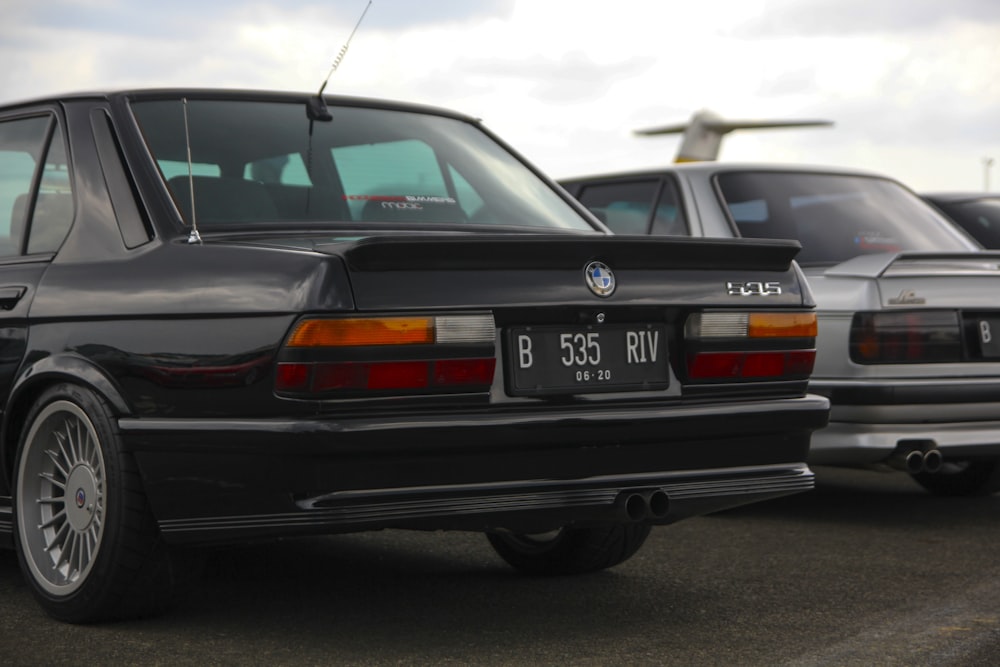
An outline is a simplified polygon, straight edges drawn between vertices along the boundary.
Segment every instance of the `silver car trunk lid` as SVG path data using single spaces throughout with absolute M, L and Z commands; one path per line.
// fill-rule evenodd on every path
M 826 270 L 824 275 L 829 278 L 868 278 L 876 281 L 879 289 L 881 307 L 886 308 L 999 308 L 1000 302 L 997 295 L 1000 288 L 1000 252 L 940 253 L 909 253 L 863 255 Z

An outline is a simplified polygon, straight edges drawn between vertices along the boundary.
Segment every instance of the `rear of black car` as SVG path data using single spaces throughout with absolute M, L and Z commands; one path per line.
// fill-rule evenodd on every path
M 196 419 L 127 419 L 122 425 L 140 463 L 164 536 L 173 542 L 218 541 L 302 532 L 324 532 L 393 526 L 534 532 L 594 521 L 669 523 L 683 517 L 811 488 L 813 476 L 803 464 L 811 431 L 826 422 L 826 401 L 804 394 L 814 355 L 815 318 L 803 303 L 802 283 L 790 260 L 795 246 L 764 242 L 746 244 L 549 235 L 413 236 L 318 244 L 314 249 L 344 263 L 356 308 L 341 312 L 313 310 L 294 319 L 268 374 L 272 384 L 233 389 L 245 395 L 240 412 L 219 419 L 199 412 Z M 731 276 L 776 290 L 769 309 L 751 309 L 725 278 Z M 613 282 L 613 291 L 601 297 L 592 290 L 595 270 Z M 196 480 L 189 472 L 209 468 L 213 474 Z M 652 492 L 661 500 L 655 510 L 648 503 Z
M 519 570 L 574 574 L 612 566 L 635 554 L 653 525 L 813 488 L 813 476 L 805 463 L 811 432 L 827 423 L 828 401 L 805 393 L 815 356 L 816 323 L 811 295 L 795 262 L 796 242 L 616 237 L 474 120 L 450 112 L 369 100 L 331 99 L 327 114 L 302 95 L 211 91 L 142 91 L 65 100 L 64 115 L 45 111 L 50 136 L 67 136 L 72 162 L 64 172 L 76 214 L 57 251 L 37 257 L 39 280 L 11 316 L 29 317 L 24 358 L 7 401 L 4 452 L 10 491 L 0 488 L 0 533 L 10 533 L 39 600 L 58 619 L 89 621 L 151 612 L 170 590 L 175 549 L 299 535 L 390 528 L 485 531 L 500 555 Z M 125 554 L 149 554 L 123 569 Z

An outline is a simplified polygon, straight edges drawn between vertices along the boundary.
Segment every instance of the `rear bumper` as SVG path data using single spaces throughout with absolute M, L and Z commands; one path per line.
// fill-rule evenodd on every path
M 862 382 L 825 380 L 811 383 L 810 389 L 830 398 L 832 405 L 829 425 L 813 434 L 808 462 L 817 465 L 870 465 L 886 462 L 897 450 L 916 449 L 938 449 L 945 459 L 1000 458 L 1000 383 L 993 378 L 962 378 L 903 379 Z
M 542 412 L 472 413 L 457 415 L 412 414 L 387 418 L 299 421 L 263 420 L 229 421 L 120 419 L 121 433 L 140 466 L 146 490 L 166 540 L 176 543 L 212 543 L 300 534 L 343 532 L 391 527 L 436 529 L 540 531 L 572 523 L 623 520 L 669 523 L 686 517 L 810 489 L 814 480 L 805 462 L 811 432 L 827 423 L 828 401 L 818 396 L 723 405 L 602 407 L 570 407 Z M 640 502 L 657 494 L 661 503 Z
M 808 462 L 815 465 L 836 465 L 855 466 L 885 463 L 898 448 L 904 449 L 910 445 L 918 449 L 939 449 L 945 460 L 977 458 L 1000 458 L 1000 421 L 947 423 L 916 423 L 878 424 L 831 421 L 830 425 L 814 433 L 809 453 Z

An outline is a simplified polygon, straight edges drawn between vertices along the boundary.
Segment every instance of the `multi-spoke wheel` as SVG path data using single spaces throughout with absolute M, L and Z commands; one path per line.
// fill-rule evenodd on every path
M 123 452 L 110 410 L 105 402 L 87 389 L 66 383 L 47 390 L 31 408 L 19 443 L 14 497 L 15 539 L 22 567 L 36 597 L 53 617 L 72 622 L 89 622 L 156 612 L 168 601 L 174 578 L 168 553 L 162 548 L 131 457 Z
M 64 596 L 72 593 L 87 579 L 101 546 L 106 495 L 105 464 L 93 424 L 82 409 L 68 400 L 51 402 L 36 416 L 27 435 L 28 448 L 21 458 L 18 474 L 19 523 L 23 549 L 34 581 L 50 594 Z
M 620 564 L 635 554 L 645 541 L 650 531 L 650 526 L 642 524 L 613 523 L 581 528 L 565 528 L 545 534 L 525 534 L 501 532 L 487 534 L 489 541 L 498 554 L 511 566 L 530 574 L 557 575 L 581 574 L 601 570 Z
M 940 471 L 932 473 L 922 472 L 912 474 L 913 478 L 927 490 L 936 495 L 945 496 L 979 496 L 991 494 L 1000 491 L 1000 461 L 995 459 L 981 460 L 945 460 Z

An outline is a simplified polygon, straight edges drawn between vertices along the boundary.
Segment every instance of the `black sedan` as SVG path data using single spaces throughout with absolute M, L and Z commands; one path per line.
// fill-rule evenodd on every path
M 0 108 L 0 404 L 4 410 L 0 446 L 0 544 L 16 549 L 28 583 L 43 607 L 56 618 L 80 623 L 154 613 L 167 605 L 186 555 L 196 547 L 299 535 L 392 528 L 482 530 L 502 557 L 521 571 L 549 574 L 584 573 L 622 563 L 641 546 L 652 525 L 812 488 L 814 476 L 804 463 L 812 431 L 827 423 L 828 401 L 805 393 L 815 354 L 814 304 L 794 259 L 797 242 L 614 237 L 581 207 L 474 119 L 442 110 L 370 100 L 237 91 L 145 90 L 41 99 Z
M 976 193 L 970 192 L 941 192 L 921 194 L 923 198 L 937 208 L 970 235 L 986 249 L 1000 249 L 1000 194 L 985 192 Z

